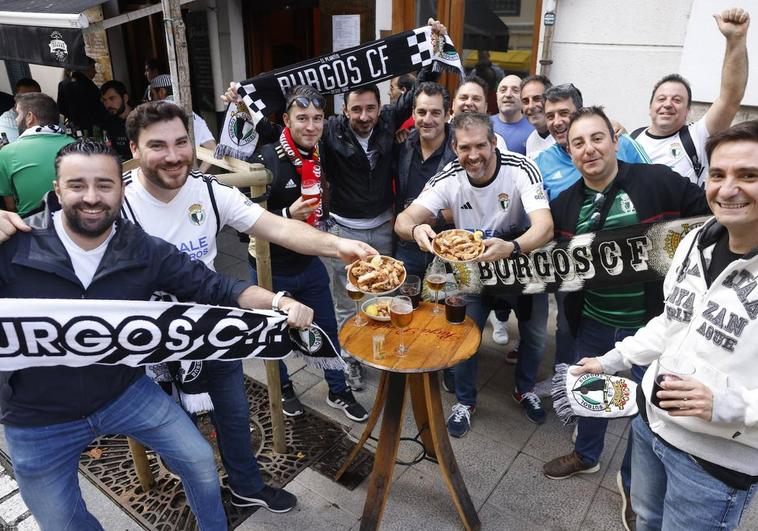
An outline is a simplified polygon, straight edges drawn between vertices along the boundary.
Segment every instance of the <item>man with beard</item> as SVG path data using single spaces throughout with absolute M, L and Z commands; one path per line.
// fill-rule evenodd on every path
M 315 88 L 304 85 L 291 88 L 287 95 L 283 120 L 285 126 L 277 142 L 264 145 L 255 155 L 251 161 L 263 163 L 274 175 L 266 205 L 269 211 L 283 217 L 318 226 L 324 214 L 320 199 L 304 199 L 301 194 L 303 182 L 316 181 L 321 190 L 321 174 L 319 152 L 317 145 L 323 131 L 325 99 Z M 333 303 L 329 287 L 329 276 L 322 261 L 314 256 L 305 255 L 273 243 L 270 248 L 273 290 L 285 291 L 314 310 L 314 320 L 328 335 L 333 345 L 339 349 L 338 332 Z M 326 399 L 327 405 L 343 411 L 347 418 L 361 423 L 369 417 L 365 408 L 357 402 L 347 384 L 343 370 L 325 369 L 324 376 L 329 388 Z M 305 412 L 296 394 L 284 361 L 279 361 L 284 415 L 297 416 Z M 257 266 L 252 246 L 249 261 L 252 280 L 257 283 Z
M 0 133 L 5 133 L 9 142 L 15 141 L 19 135 L 17 121 L 17 114 L 15 108 L 15 98 L 14 105 L 0 116 Z M 40 86 L 34 79 L 28 78 L 23 78 L 16 82 L 14 93 L 15 97 L 22 94 L 37 92 L 36 93 L 42 92 Z
M 305 223 L 277 216 L 258 207 L 235 188 L 222 185 L 212 177 L 193 170 L 194 152 L 188 133 L 189 117 L 180 107 L 170 102 L 157 101 L 139 105 L 128 117 L 126 127 L 134 157 L 140 161 L 140 167 L 124 174 L 125 190 L 124 213 L 151 234 L 170 242 L 194 260 L 199 260 L 212 267 L 217 252 L 216 235 L 225 225 L 303 254 L 336 257 L 347 263 L 377 252 L 364 243 L 339 238 L 316 229 Z M 221 458 L 228 475 L 233 504 L 237 506 L 262 506 L 274 512 L 288 512 L 296 503 L 296 497 L 284 490 L 264 485 L 250 442 L 249 407 L 245 393 L 242 362 L 211 361 L 203 364 L 202 377 L 213 404 L 212 419 L 216 428 Z M 312 310 L 291 298 L 285 291 L 279 291 L 269 307 L 292 313 L 308 312 L 312 316 Z
M 126 118 L 132 109 L 128 92 L 126 87 L 122 82 L 115 80 L 110 80 L 103 84 L 100 89 L 103 104 L 111 117 L 106 126 L 106 132 L 113 148 L 122 158 L 122 160 L 128 160 L 132 157 L 128 138 L 126 134 L 125 125 Z
M 521 79 L 515 75 L 507 75 L 500 81 L 496 93 L 499 112 L 490 118 L 493 123 L 494 130 L 503 137 L 510 150 L 522 154 L 526 154 L 526 140 L 535 129 L 522 112 L 522 105 L 520 100 L 521 90 Z
M 532 159 L 543 150 L 554 144 L 555 140 L 548 129 L 544 111 L 544 92 L 553 86 L 547 77 L 540 75 L 529 75 L 521 81 L 521 99 L 522 111 L 534 129 L 526 140 L 525 154 Z
M 508 152 L 502 153 L 496 148 L 492 123 L 486 114 L 466 112 L 456 115 L 451 124 L 453 148 L 458 157 L 430 180 L 417 199 L 398 216 L 395 227 L 397 234 L 405 240 L 414 240 L 422 250 L 431 251 L 431 240 L 437 235 L 427 220 L 434 217 L 439 210 L 450 209 L 456 228 L 483 231 L 485 250 L 479 261 L 493 261 L 516 256 L 544 245 L 552 238 L 553 224 L 539 171 L 532 162 L 521 155 Z M 516 367 L 516 389 L 513 396 L 524 408 L 530 421 L 544 423 L 545 415 L 538 398 L 532 393 L 534 375 L 544 348 L 547 303 L 533 305 L 530 319 L 519 321 L 522 354 Z M 452 437 L 463 437 L 470 430 L 470 418 L 476 407 L 477 354 L 455 367 L 455 390 L 457 401 L 447 422 L 448 431 Z M 481 329 L 492 307 L 492 300 L 477 293 L 466 294 L 466 312 Z M 515 307 L 515 297 L 506 297 L 510 304 Z
M 19 94 L 16 98 L 17 127 L 20 135 L 18 139 L 0 150 L 0 194 L 3 198 L 5 208 L 10 211 L 17 212 L 22 216 L 39 207 L 40 203 L 47 192 L 52 189 L 55 176 L 54 160 L 60 148 L 74 141 L 58 126 L 59 118 L 58 107 L 53 99 L 45 94 L 38 92 L 34 93 Z
M 0 408 L 4 430 L 21 495 L 42 529 L 103 529 L 87 509 L 78 484 L 77 467 L 81 452 L 99 435 L 117 433 L 128 435 L 155 449 L 182 479 L 186 495 L 201 530 L 227 530 L 213 451 L 178 405 L 145 375 L 143 367 L 92 365 L 84 367 L 57 366 L 29 368 L 0 374 Z M 27 219 L 34 229 L 24 228 L 0 248 L 0 297 L 149 300 L 155 290 L 166 290 L 186 299 L 209 304 L 250 308 L 269 307 L 275 295 L 256 286 L 216 274 L 163 241 L 146 234 L 141 228 L 119 217 L 123 194 L 119 156 L 104 145 L 86 139 L 62 147 L 55 161 L 55 193 L 48 194 L 43 211 Z M 309 312 L 291 312 L 287 320 L 291 326 L 307 326 L 311 321 Z

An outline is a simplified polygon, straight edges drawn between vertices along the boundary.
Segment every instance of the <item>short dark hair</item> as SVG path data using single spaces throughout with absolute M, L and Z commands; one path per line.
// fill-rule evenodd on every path
M 685 78 L 678 74 L 669 74 L 660 79 L 654 86 L 651 95 L 650 100 L 650 104 L 652 104 L 655 94 L 662 84 L 669 82 L 674 82 L 682 84 L 685 88 L 687 93 L 687 106 L 689 109 L 692 99 L 692 92 L 690 84 Z
M 469 74 L 471 75 L 466 76 L 460 86 L 469 83 L 473 83 L 479 85 L 482 89 L 485 95 L 489 92 L 489 86 L 487 82 L 482 78 L 474 74 Z
M 103 155 L 111 157 L 117 165 L 119 177 L 122 172 L 122 162 L 120 157 L 112 148 L 101 142 L 97 142 L 91 139 L 85 138 L 80 138 L 73 142 L 62 147 L 58 152 L 54 161 L 55 171 L 55 178 L 58 179 L 59 175 L 59 168 L 61 160 L 66 156 L 76 154 L 88 156 Z
M 582 107 L 576 110 L 570 117 L 567 129 L 567 137 L 573 124 L 580 119 L 595 116 L 600 117 L 605 123 L 609 131 L 611 138 L 615 138 L 615 134 L 612 123 L 604 111 L 603 106 L 588 106 L 586 107 Z
M 539 82 L 543 84 L 545 91 L 552 87 L 552 83 L 549 78 L 543 75 L 537 74 L 526 76 L 521 82 L 520 88 L 523 92 L 523 88 L 529 83 L 534 82 Z
M 346 105 L 351 94 L 359 95 L 368 92 L 374 93 L 378 104 L 382 103 L 381 102 L 380 92 L 378 86 L 375 84 L 370 84 L 350 90 L 344 93 L 344 99 Z
M 732 126 L 727 129 L 714 134 L 710 136 L 705 145 L 706 154 L 709 164 L 713 152 L 718 146 L 725 143 L 743 141 L 758 142 L 758 120 L 750 120 Z
M 437 82 L 423 82 L 415 86 L 416 87 L 413 94 L 413 107 L 415 110 L 417 98 L 420 94 L 424 94 L 428 96 L 434 96 L 438 95 L 442 96 L 443 110 L 448 113 L 450 109 L 450 95 L 446 88 Z
M 107 91 L 112 89 L 123 98 L 126 95 L 128 95 L 128 91 L 126 85 L 120 81 L 116 80 L 109 80 L 101 85 L 100 90 L 101 95 L 104 95 Z
M 130 141 L 137 143 L 139 136 L 141 130 L 155 123 L 173 120 L 178 117 L 189 132 L 189 117 L 185 111 L 179 106 L 172 102 L 166 101 L 145 102 L 137 107 L 128 115 L 126 122 L 126 133 Z
M 457 141 L 456 134 L 458 130 L 468 129 L 474 127 L 484 127 L 487 131 L 487 137 L 490 142 L 495 142 L 496 139 L 493 127 L 492 122 L 487 114 L 475 112 L 455 113 L 450 125 L 452 133 L 452 140 L 453 144 Z
M 38 82 L 31 78 L 20 78 L 16 83 L 14 87 L 14 93 L 18 92 L 19 89 L 23 87 L 36 89 L 35 92 L 41 92 L 41 88 Z
M 49 96 L 40 92 L 33 92 L 31 93 L 19 94 L 15 96 L 16 107 L 19 115 L 33 112 L 40 126 L 45 126 L 59 123 L 59 113 L 57 103 Z
M 398 88 L 404 89 L 407 91 L 413 90 L 414 86 L 416 83 L 416 76 L 411 73 L 407 73 L 409 74 L 404 74 L 397 77 L 397 84 Z
M 553 103 L 570 98 L 573 102 L 577 110 L 583 107 L 583 99 L 580 90 L 571 83 L 566 83 L 556 86 L 552 86 L 546 90 L 543 96 L 544 100 Z
M 286 102 L 285 107 L 286 112 L 289 111 L 294 100 L 299 97 L 304 97 L 312 101 L 320 98 L 323 102 L 321 107 L 319 110 L 325 112 L 325 99 L 317 89 L 309 85 L 296 85 L 288 91 L 285 98 Z

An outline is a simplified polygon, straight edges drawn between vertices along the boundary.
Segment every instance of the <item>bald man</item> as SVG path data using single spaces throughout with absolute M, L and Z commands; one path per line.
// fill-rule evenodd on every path
M 501 80 L 498 86 L 496 94 L 499 113 L 490 117 L 495 132 L 504 138 L 509 150 L 524 155 L 526 154 L 526 141 L 534 128 L 522 113 L 521 94 L 521 78 L 515 75 L 508 75 Z

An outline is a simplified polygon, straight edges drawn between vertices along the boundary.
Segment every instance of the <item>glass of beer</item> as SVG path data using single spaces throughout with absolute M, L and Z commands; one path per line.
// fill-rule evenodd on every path
M 662 399 L 657 396 L 658 391 L 666 390 L 660 385 L 666 381 L 674 381 L 681 380 L 686 376 L 692 376 L 695 372 L 695 368 L 693 364 L 680 356 L 669 355 L 659 357 L 651 398 L 651 404 L 661 409 L 660 403 Z
M 445 313 L 447 322 L 451 324 L 461 324 L 465 321 L 466 311 L 466 300 L 464 294 L 457 291 L 448 291 L 444 300 L 445 306 Z
M 358 288 L 348 281 L 346 285 L 346 289 L 348 297 L 355 302 L 356 309 L 356 313 L 353 321 L 354 325 L 360 327 L 365 326 L 369 321 L 364 317 L 361 314 L 359 306 L 359 301 L 364 298 L 364 293 L 358 290 Z
M 390 306 L 390 319 L 393 326 L 399 328 L 400 332 L 400 342 L 395 351 L 398 357 L 402 357 L 406 355 L 408 349 L 403 340 L 403 330 L 409 326 L 412 320 L 413 307 L 410 297 L 406 296 L 396 296 L 391 299 Z
M 421 278 L 415 275 L 407 275 L 405 282 L 399 289 L 399 294 L 410 297 L 414 309 L 418 308 L 420 302 L 421 292 Z
M 431 264 L 426 277 L 426 281 L 429 289 L 435 293 L 435 305 L 432 311 L 432 313 L 437 315 L 441 313 L 439 302 L 439 292 L 444 288 L 447 274 L 444 264 L 436 260 Z

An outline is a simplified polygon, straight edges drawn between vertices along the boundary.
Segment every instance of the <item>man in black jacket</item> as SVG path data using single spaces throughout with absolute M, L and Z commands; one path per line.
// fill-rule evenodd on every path
M 583 107 L 573 114 L 567 130 L 568 147 L 573 163 L 583 177 L 550 203 L 556 237 L 563 238 L 600 230 L 705 214 L 710 211 L 701 188 L 662 165 L 630 164 L 618 160 L 616 154 L 618 142 L 611 123 L 600 107 Z M 613 348 L 614 343 L 635 332 L 663 310 L 662 287 L 660 281 L 642 284 L 622 285 L 604 289 L 588 289 L 567 294 L 564 307 L 571 330 L 576 339 L 576 359 L 600 355 Z M 598 472 L 607 419 L 580 418 L 574 452 L 545 463 L 543 471 L 550 479 L 563 479 L 578 474 Z M 617 480 L 627 506 L 630 481 L 630 447 Z M 632 373 L 639 380 L 645 368 L 634 367 Z M 626 525 L 633 517 L 630 506 L 625 512 Z
M 92 365 L 85 367 L 37 367 L 2 373 L 0 380 L 0 409 L 13 464 L 22 497 L 43 529 L 103 529 L 87 510 L 78 485 L 77 470 L 79 455 L 96 436 L 111 433 L 130 435 L 159 452 L 173 470 L 183 478 L 188 501 L 202 529 L 227 530 L 226 518 L 221 502 L 218 477 L 212 451 L 187 416 L 167 394 L 145 376 L 143 368 Z M 269 308 L 274 294 L 250 284 L 218 275 L 162 240 L 147 235 L 139 227 L 119 217 L 123 193 L 120 158 L 102 144 L 83 139 L 62 148 L 56 160 L 55 194 L 49 193 L 45 210 L 27 219 L 33 230 L 19 233 L 0 247 L 0 296 L 23 298 L 102 299 L 149 300 L 154 290 L 167 290 L 182 298 L 210 304 Z M 303 326 L 310 324 L 309 314 L 290 325 Z
M 285 126 L 276 142 L 264 145 L 251 161 L 263 163 L 274 175 L 267 203 L 268 210 L 274 214 L 318 225 L 325 214 L 323 210 L 320 197 L 307 199 L 302 194 L 302 183 L 311 180 L 317 184 L 316 190 L 321 191 L 321 172 L 318 145 L 324 126 L 324 97 L 313 87 L 302 85 L 292 88 L 286 98 L 286 113 L 282 116 Z M 329 283 L 329 276 L 322 261 L 314 256 L 304 255 L 271 242 L 270 248 L 273 289 L 277 292 L 285 291 L 314 310 L 314 320 L 328 335 L 335 347 L 339 347 L 337 326 Z M 326 401 L 329 406 L 342 410 L 349 419 L 363 423 L 368 417 L 368 413 L 356 400 L 348 387 L 343 370 L 325 369 L 324 376 L 329 388 Z M 279 361 L 284 415 L 300 416 L 304 411 L 295 391 L 284 362 Z M 251 251 L 249 258 L 252 280 L 257 283 L 257 270 L 255 256 Z

